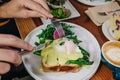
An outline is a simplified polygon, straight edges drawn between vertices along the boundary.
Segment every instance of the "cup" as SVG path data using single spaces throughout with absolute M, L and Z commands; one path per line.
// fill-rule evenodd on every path
M 102 62 L 109 68 L 112 70 L 112 74 L 114 79 L 116 80 L 120 80 L 120 41 L 108 41 L 104 43 L 101 49 L 101 53 L 102 51 L 101 56 Z

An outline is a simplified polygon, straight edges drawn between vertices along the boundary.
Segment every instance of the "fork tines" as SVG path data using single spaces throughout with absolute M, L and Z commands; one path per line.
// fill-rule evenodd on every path
M 61 21 L 58 21 L 54 19 L 52 20 L 51 21 L 55 28 L 58 33 L 59 37 L 61 37 L 65 34 L 60 22 Z

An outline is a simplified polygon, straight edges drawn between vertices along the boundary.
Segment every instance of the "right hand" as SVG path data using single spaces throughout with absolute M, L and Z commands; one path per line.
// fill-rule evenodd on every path
M 21 56 L 19 55 L 17 50 L 12 49 L 9 47 L 14 47 L 26 50 L 31 51 L 33 48 L 31 45 L 24 41 L 12 35 L 2 34 L 0 34 L 0 61 L 4 61 L 2 62 L 0 62 L 0 74 L 4 74 L 8 72 L 9 71 L 11 66 L 10 65 L 10 64 L 4 62 L 8 62 L 14 64 L 15 66 L 19 66 L 22 62 Z
M 50 11 L 45 1 L 46 0 L 10 0 L 10 1 L 6 3 L 1 6 L 0 7 L 0 17 L 3 18 L 21 18 L 36 17 L 42 17 L 47 19 L 48 18 L 52 18 L 53 17 L 50 13 Z

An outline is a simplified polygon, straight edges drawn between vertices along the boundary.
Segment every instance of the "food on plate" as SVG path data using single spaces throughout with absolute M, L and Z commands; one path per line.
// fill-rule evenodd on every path
M 50 11 L 51 13 L 54 17 L 59 19 L 68 18 L 71 14 L 70 10 L 65 8 L 58 8 L 54 9 L 51 9 Z
M 71 11 L 65 7 L 63 6 L 62 8 L 60 5 L 60 0 L 46 0 L 49 2 L 47 2 L 50 9 L 51 14 L 56 18 L 60 19 L 67 18 L 71 15 Z M 65 5 L 65 1 L 67 0 L 61 0 L 63 5 L 64 3 Z
M 83 54 L 82 54 L 80 49 L 79 48 L 73 41 L 66 38 L 58 38 L 60 39 L 53 40 L 53 42 L 41 51 L 41 56 L 42 60 L 41 58 L 42 63 L 42 67 L 43 71 L 48 72 L 54 71 L 61 72 L 61 71 L 64 72 L 62 71 L 71 72 L 77 72 L 79 71 L 79 67 L 81 67 L 77 64 L 72 64 L 72 61 L 75 61 L 81 59 L 79 58 L 83 58 Z
M 41 31 L 43 32 L 37 35 L 37 36 L 39 39 L 39 41 L 34 43 L 36 44 L 34 45 L 38 45 L 37 46 L 44 43 L 47 43 L 46 47 L 39 51 L 35 51 L 34 54 L 39 55 L 41 58 L 41 62 L 42 66 L 41 67 L 44 72 L 78 72 L 83 65 L 92 65 L 93 63 L 93 61 L 90 61 L 89 58 L 90 56 L 88 52 L 79 45 L 82 41 L 80 41 L 72 30 L 71 30 L 74 26 L 69 25 L 65 23 L 61 23 L 62 26 L 64 30 L 65 34 L 64 36 L 60 38 L 58 37 L 59 38 L 54 38 L 54 32 L 56 32 L 55 27 L 51 24 L 47 25 L 47 27 Z
M 115 39 L 120 41 L 120 15 L 116 14 L 113 14 L 113 17 L 112 15 L 109 21 L 110 25 L 110 32 L 113 37 L 114 39 L 115 37 Z

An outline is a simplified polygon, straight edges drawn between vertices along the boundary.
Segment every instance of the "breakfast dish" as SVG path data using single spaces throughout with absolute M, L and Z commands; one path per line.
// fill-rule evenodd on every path
M 78 38 L 75 34 L 75 33 L 70 29 L 74 27 L 65 23 L 61 23 L 62 29 L 63 27 L 63 32 L 66 34 L 61 37 L 59 37 L 59 33 L 56 30 L 54 26 L 55 25 L 49 24 L 48 23 L 47 28 L 42 30 L 42 33 L 41 33 L 35 36 L 38 37 L 39 41 L 35 42 L 35 45 L 38 46 L 43 44 L 47 44 L 46 45 L 43 49 L 34 51 L 34 54 L 38 55 L 42 58 L 41 59 L 42 66 L 40 67 L 42 71 L 47 72 L 78 72 L 83 65 L 91 65 L 95 62 L 89 59 L 90 57 L 90 53 L 85 50 L 85 49 L 78 45 L 78 44 L 82 42 L 82 41 L 78 39 Z
M 100 58 L 101 60 L 100 53 L 100 47 L 97 41 L 93 35 L 88 31 L 82 27 L 71 23 L 65 22 L 63 23 L 68 24 L 74 27 L 71 28 L 72 32 L 74 32 L 77 37 L 78 38 L 77 42 L 79 42 L 78 40 L 83 41 L 79 43 L 78 46 L 80 46 L 90 53 L 90 58 L 91 56 L 92 61 L 94 61 L 94 63 L 90 65 L 81 66 L 80 68 L 76 68 L 75 72 L 74 74 L 71 70 L 71 72 L 52 72 L 54 71 L 46 72 L 41 70 L 40 66 L 42 66 L 42 61 L 41 63 L 42 58 L 40 56 L 36 56 L 36 55 L 32 53 L 28 55 L 23 56 L 22 59 L 23 57 L 23 62 L 25 66 L 25 67 L 30 75 L 35 79 L 38 80 L 40 79 L 45 80 L 73 80 L 73 79 L 76 80 L 84 80 L 89 79 L 93 76 L 97 69 L 100 63 Z M 41 26 L 36 28 L 29 34 L 28 35 L 25 39 L 25 41 L 29 42 L 29 43 L 34 46 L 38 43 L 34 43 L 39 41 L 38 37 L 35 36 L 43 32 L 41 31 L 47 28 L 45 27 L 47 26 L 43 25 Z M 60 38 L 60 42 L 66 40 L 64 41 L 69 42 L 68 39 L 64 38 L 65 39 L 61 39 Z M 56 47 L 55 46 L 55 45 L 51 45 L 54 46 L 54 48 L 58 49 L 59 51 L 60 47 L 58 44 Z M 63 64 L 64 62 L 64 58 L 62 62 L 61 60 L 59 64 Z M 74 43 L 70 41 L 70 42 L 73 46 L 77 46 L 76 45 L 72 44 Z M 44 53 L 44 52 L 40 55 L 45 56 Z M 80 52 L 79 57 L 83 57 L 82 56 Z M 50 55 L 50 53 L 47 54 L 50 56 L 51 56 L 54 54 Z M 58 40 L 57 43 L 59 43 L 59 40 L 59 39 L 55 39 Z M 69 51 L 65 54 L 69 53 L 68 54 L 70 53 Z M 62 49 L 62 47 L 60 51 L 64 50 Z M 54 52 L 52 47 L 51 51 L 52 50 Z M 65 42 L 61 43 L 62 46 L 63 43 Z M 46 62 L 46 58 L 44 58 L 45 60 Z M 47 49 L 49 48 L 47 47 L 46 47 Z M 44 42 L 43 39 L 42 41 Z M 51 60 L 50 63 L 52 62 Z M 70 50 L 72 50 L 71 48 Z M 59 59 L 61 59 L 60 57 Z M 54 41 L 53 42 L 54 44 Z M 79 53 L 79 50 L 78 51 Z M 44 61 L 43 62 L 44 64 Z M 48 63 L 49 65 L 49 62 Z M 54 65 L 54 62 L 53 63 Z
M 110 25 L 109 20 L 108 20 L 104 22 L 102 26 L 102 31 L 105 37 L 109 40 L 116 40 L 111 33 L 113 31 L 110 29 Z
M 102 30 L 103 34 L 107 37 L 105 38 L 108 38 L 108 40 L 115 40 L 119 41 L 120 39 L 120 31 L 119 26 L 120 16 L 116 14 L 113 14 L 113 16 L 111 16 L 109 20 L 105 21 L 102 26 Z
M 62 19 L 67 18 L 71 16 L 71 11 L 69 9 L 65 8 L 55 8 L 57 9 L 52 9 L 50 10 L 51 14 L 55 17 L 53 18 Z
M 77 63 L 77 60 L 82 59 L 83 59 L 83 54 L 82 54 L 80 49 L 79 48 L 73 41 L 68 39 L 69 38 L 60 38 L 53 41 L 53 42 L 41 51 L 41 59 L 42 67 L 43 71 L 48 72 L 78 72 L 80 69 L 79 63 L 77 64 L 75 64 L 75 60 Z M 93 62 L 90 62 L 91 66 Z M 80 65 L 82 65 L 81 63 Z
M 113 0 L 76 0 L 82 3 L 87 5 L 94 6 L 104 5 L 108 3 L 115 1 Z
M 120 41 L 120 15 L 114 14 L 113 13 L 113 17 L 112 15 L 109 20 L 110 26 L 111 35 L 117 40 Z
M 66 0 L 65 4 L 64 2 L 64 8 L 59 7 L 57 6 L 53 6 L 57 9 L 52 9 L 51 12 L 54 16 L 55 14 L 55 18 L 59 20 L 64 20 L 73 18 L 81 16 L 80 15 L 80 14 L 74 7 L 69 0 Z M 41 19 L 44 24 L 49 23 L 49 20 L 47 20 L 43 18 L 41 18 Z
M 55 17 L 53 18 L 64 19 L 62 18 L 67 18 L 71 16 L 71 12 L 69 8 L 68 10 L 64 5 L 66 1 L 67 0 L 61 0 L 61 4 L 60 5 L 60 0 L 47 0 L 48 6 L 50 9 L 51 14 Z

